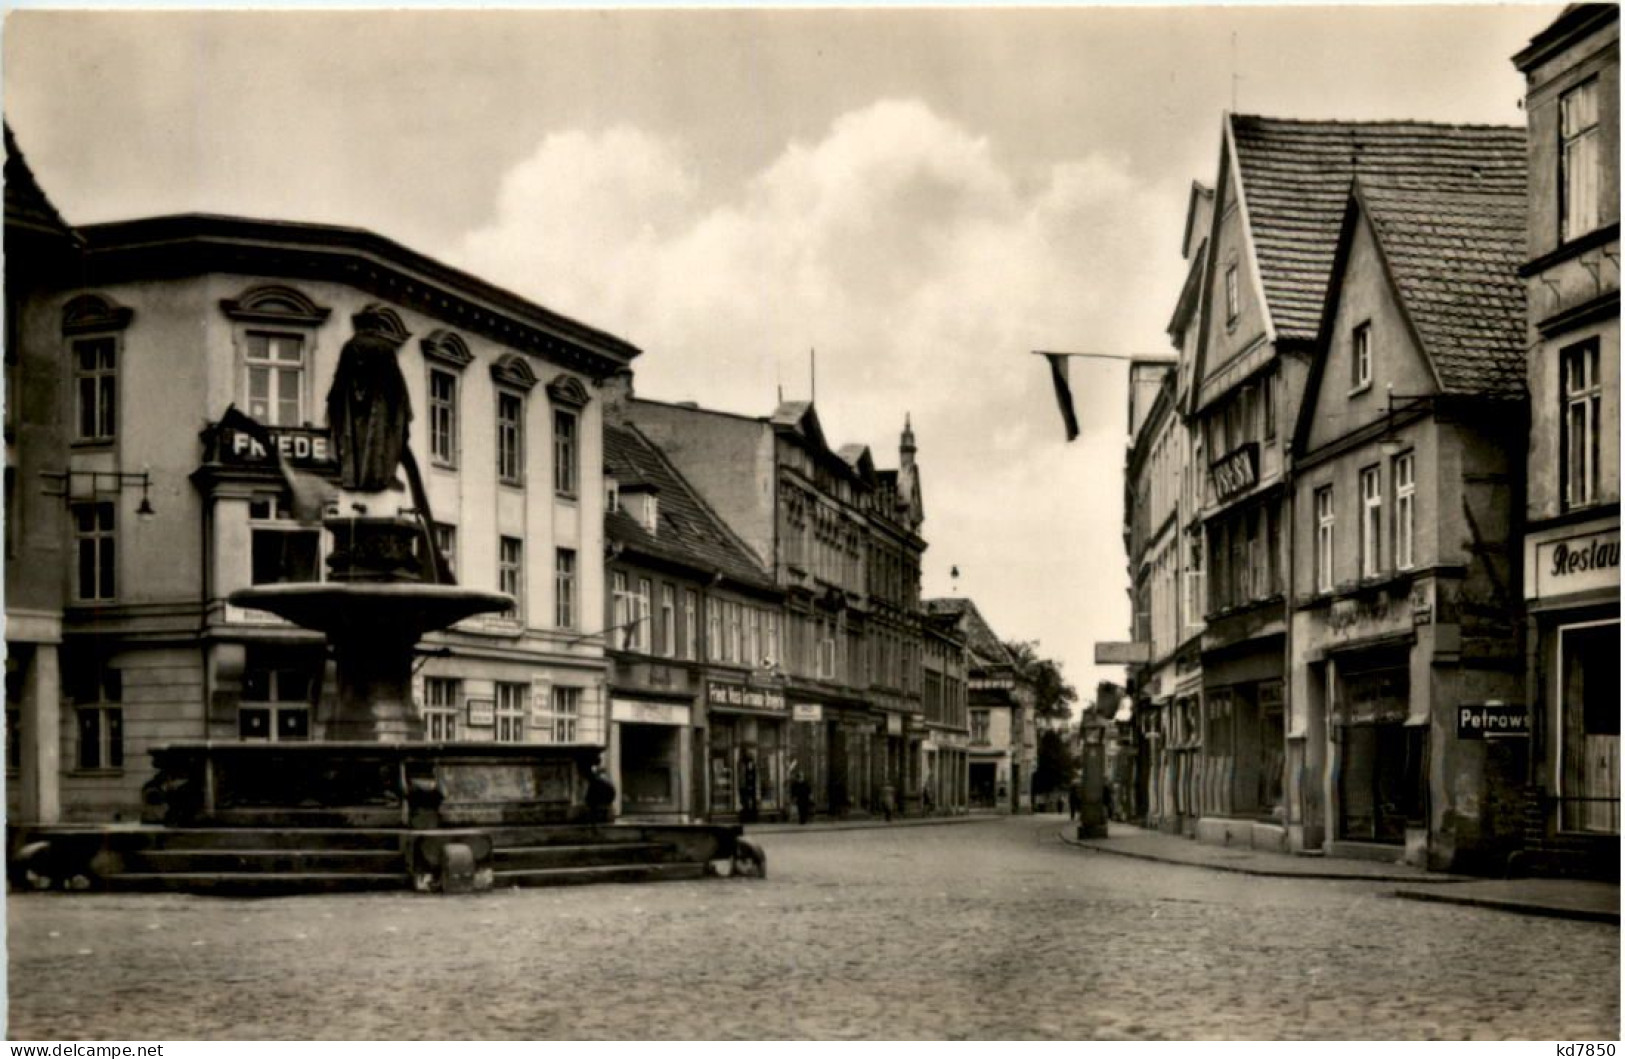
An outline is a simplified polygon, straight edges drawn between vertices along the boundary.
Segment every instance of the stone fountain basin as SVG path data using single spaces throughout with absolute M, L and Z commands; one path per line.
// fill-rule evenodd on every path
M 233 591 L 228 598 L 232 605 L 269 612 L 301 626 L 339 637 L 420 634 L 441 629 L 477 614 L 510 610 L 516 603 L 510 595 L 455 585 L 375 582 L 324 582 L 263 585 Z

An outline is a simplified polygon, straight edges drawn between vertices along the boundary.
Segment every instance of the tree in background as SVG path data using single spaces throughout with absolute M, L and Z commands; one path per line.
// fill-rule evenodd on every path
M 1077 692 L 1065 679 L 1060 662 L 1038 655 L 1038 642 L 1014 641 L 1005 645 L 1013 656 L 1018 674 L 1033 686 L 1034 711 L 1040 727 L 1032 782 L 1034 794 L 1046 794 L 1067 788 L 1077 767 L 1074 750 L 1067 734 L 1067 726 L 1072 714 L 1071 705 L 1078 700 Z

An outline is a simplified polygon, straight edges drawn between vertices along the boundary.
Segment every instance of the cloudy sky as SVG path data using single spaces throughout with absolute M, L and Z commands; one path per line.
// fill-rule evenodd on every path
M 833 442 L 865 442 L 891 467 L 905 415 L 918 433 L 927 514 L 926 593 L 970 595 L 1005 639 L 1037 639 L 1089 698 L 1095 681 L 1122 673 L 1092 665 L 1093 642 L 1128 637 L 1121 521 L 1126 368 L 1110 361 L 1073 362 L 1083 436 L 1067 446 L 1039 348 L 1159 354 L 1184 271 L 1178 244 L 1190 182 L 1214 180 L 1223 110 L 1291 117 L 1521 123 L 1521 83 L 1508 58 L 1558 13 L 1556 5 L 1432 7 L 478 11 L 200 13 L 13 11 L 3 25 L 4 112 L 44 187 L 74 224 L 193 210 L 364 226 L 636 343 L 638 393 L 757 415 L 810 392 L 809 350 L 816 349 L 818 411 Z

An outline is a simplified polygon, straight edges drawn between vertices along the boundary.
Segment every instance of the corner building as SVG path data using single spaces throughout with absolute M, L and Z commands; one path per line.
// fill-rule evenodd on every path
M 1619 697 L 1620 478 L 1619 209 L 1619 7 L 1586 4 L 1570 7 L 1512 60 L 1527 79 L 1529 189 L 1527 257 L 1520 271 L 1527 285 L 1530 418 L 1522 588 L 1529 615 L 1527 704 L 1532 713 L 1529 866 L 1618 880 L 1620 820 Z
M 416 726 L 427 739 L 605 745 L 606 665 L 596 617 L 603 611 L 603 456 L 597 383 L 637 356 L 636 348 L 366 231 L 320 225 L 189 215 L 84 227 L 83 265 L 75 288 L 31 301 L 12 325 L 30 350 L 48 350 L 64 384 L 23 377 L 23 402 L 48 409 L 68 433 L 61 462 L 42 469 L 47 489 L 65 517 L 60 541 L 62 697 L 23 714 L 21 741 L 39 760 L 20 769 L 52 773 L 65 820 L 136 819 L 152 747 L 180 740 L 320 740 L 333 713 L 335 677 L 320 635 L 225 600 L 247 585 L 322 579 L 329 542 L 321 526 L 301 521 L 276 455 L 221 421 L 233 406 L 263 422 L 286 463 L 333 495 L 338 512 L 365 502 L 376 515 L 413 507 L 404 488 L 380 497 L 342 496 L 322 404 L 354 315 L 369 308 L 404 339 L 398 355 L 414 409 L 410 443 L 424 477 L 439 543 L 460 582 L 506 592 L 517 600 L 512 612 L 473 618 L 424 639 L 415 690 Z M 58 762 L 43 750 L 54 738 Z

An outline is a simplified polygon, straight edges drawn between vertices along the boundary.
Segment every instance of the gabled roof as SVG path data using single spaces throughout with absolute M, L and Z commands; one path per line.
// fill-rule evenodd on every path
M 1521 193 L 1427 190 L 1370 184 L 1361 179 L 1354 192 L 1373 224 L 1384 260 L 1443 391 L 1473 394 L 1519 394 L 1525 391 L 1525 288 L 1516 271 L 1526 256 L 1526 197 Z
M 773 588 L 772 579 L 757 558 L 689 484 L 657 447 L 634 426 L 605 423 L 603 430 L 605 470 L 619 482 L 659 491 L 657 533 L 651 533 L 625 510 L 605 514 L 606 536 L 630 552 L 690 567 L 698 573 L 720 572 L 737 583 L 765 589 Z
M 1305 121 L 1230 114 L 1227 125 L 1255 257 L 1277 339 L 1309 341 L 1316 337 L 1338 235 L 1352 179 L 1407 183 L 1443 189 L 1522 194 L 1527 166 L 1524 130 L 1508 126 L 1448 125 L 1406 121 L 1382 122 Z
M 950 597 L 922 600 L 922 608 L 928 616 L 953 616 L 959 620 L 959 627 L 965 636 L 968 650 L 976 657 L 975 662 L 983 666 L 1014 666 L 1014 659 L 982 616 L 972 600 L 962 597 Z
M 5 156 L 4 167 L 4 201 L 6 226 L 26 229 L 62 240 L 76 246 L 84 241 L 61 216 L 43 191 L 22 153 L 9 124 L 4 124 L 3 131 Z

